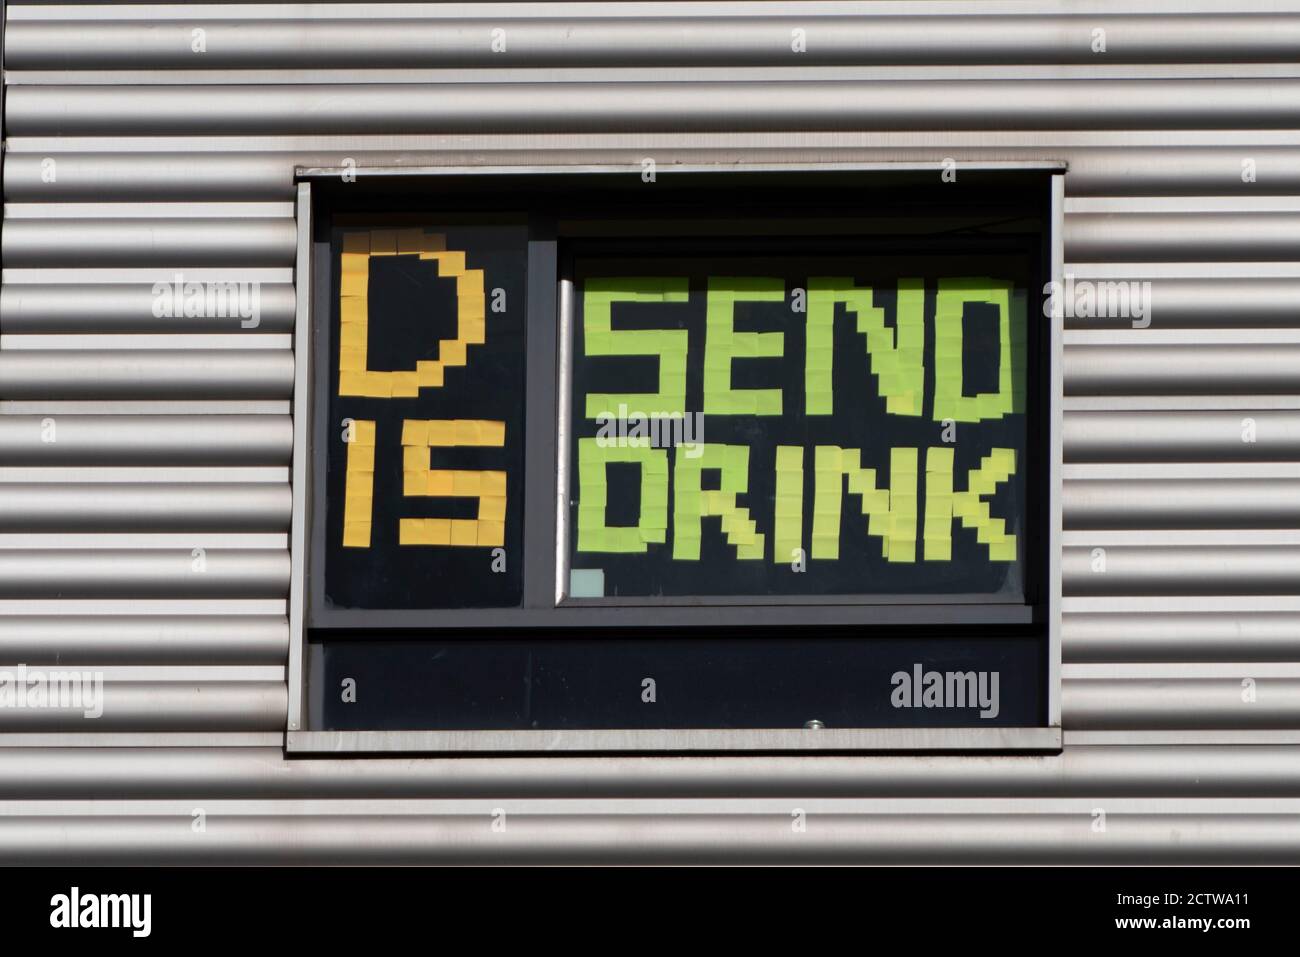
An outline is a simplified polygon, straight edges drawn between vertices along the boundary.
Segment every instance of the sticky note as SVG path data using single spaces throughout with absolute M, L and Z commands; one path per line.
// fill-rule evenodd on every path
M 414 229 L 379 229 L 344 233 L 340 256 L 339 343 L 339 395 L 388 399 L 417 398 L 421 389 L 443 387 L 445 368 L 467 365 L 467 346 L 486 342 L 484 274 L 481 269 L 467 269 L 464 251 L 445 250 L 445 235 Z M 434 262 L 440 276 L 456 279 L 457 299 L 456 338 L 438 340 L 438 360 L 417 360 L 414 370 L 375 370 L 368 367 L 367 343 L 369 334 L 369 263 L 371 256 L 408 255 Z
M 779 302 L 785 299 L 784 281 L 780 279 L 752 277 L 709 277 L 706 304 L 706 333 L 704 367 L 704 413 L 711 415 L 780 415 L 782 410 L 781 389 L 733 389 L 732 384 L 732 362 L 737 359 L 774 358 L 784 355 L 784 334 L 779 332 L 758 333 L 736 331 L 735 324 L 737 304 L 743 302 Z
M 1024 385 L 1022 363 L 1013 362 L 1013 353 L 1022 350 L 1026 333 L 1026 320 L 1022 304 L 1013 310 L 1013 288 L 1011 282 L 985 278 L 940 279 L 935 314 L 936 367 L 934 411 L 935 419 L 971 422 L 1000 418 L 1014 411 L 1023 410 Z M 962 377 L 964 318 L 966 304 L 986 303 L 997 308 L 999 320 L 999 386 L 996 392 L 965 395 Z
M 371 526 L 369 522 L 344 522 L 343 547 L 366 548 L 370 547 L 371 533 Z
M 569 596 L 575 598 L 603 597 L 605 593 L 604 571 L 600 569 L 570 569 Z
M 988 548 L 990 561 L 1015 561 L 1017 553 L 1016 535 L 1006 532 L 1006 520 L 992 516 L 988 503 L 982 499 L 991 494 L 1016 471 L 1015 454 L 1013 449 L 995 448 L 982 458 L 979 467 L 968 473 L 965 491 L 953 491 L 953 449 L 934 448 L 928 450 L 926 467 L 927 479 L 926 505 L 924 527 L 924 555 L 927 560 L 951 560 L 951 527 L 954 520 L 960 520 L 963 526 L 976 532 L 977 541 Z
M 868 519 L 866 533 L 881 538 L 881 556 L 891 562 L 914 562 L 917 518 L 917 449 L 902 447 L 891 448 L 889 488 L 878 488 L 875 468 L 861 468 L 862 450 L 817 445 L 814 455 L 814 519 L 811 557 L 815 559 L 839 559 L 842 498 L 846 484 L 850 494 L 859 496 L 862 514 Z
M 688 282 L 684 279 L 663 279 L 640 277 L 592 277 L 583 283 L 583 323 L 581 348 L 586 357 L 629 356 L 657 357 L 658 363 L 658 390 L 653 393 L 588 393 L 585 404 L 585 416 L 589 419 L 618 416 L 620 407 L 632 414 L 646 416 L 686 414 L 685 386 L 688 343 L 688 332 L 682 329 L 613 329 L 614 305 L 621 304 L 688 301 Z
M 666 541 L 668 476 L 668 457 L 666 451 L 645 445 L 616 445 L 594 438 L 581 438 L 578 442 L 579 467 L 577 552 L 645 552 L 650 544 Z M 640 465 L 640 513 L 634 526 L 610 526 L 606 525 L 607 487 L 607 466 L 613 463 L 629 463 Z
M 829 415 L 834 413 L 833 367 L 834 353 L 834 324 L 837 307 L 842 304 L 847 315 L 856 316 L 856 330 L 864 336 L 871 372 L 877 378 L 877 392 L 886 398 L 886 410 L 891 414 L 917 416 L 922 415 L 921 400 L 924 389 L 924 285 L 921 279 L 900 279 L 897 286 L 894 328 L 887 326 L 885 310 L 874 305 L 874 291 L 869 287 L 857 287 L 848 277 L 811 277 L 810 281 L 806 325 L 805 408 L 808 415 Z
M 709 515 L 721 517 L 724 536 L 729 544 L 736 547 L 738 560 L 763 559 L 765 547 L 765 536 L 757 531 L 757 523 L 751 519 L 748 509 L 738 504 L 738 497 L 748 489 L 749 473 L 749 447 L 710 443 L 703 447 L 703 453 L 694 460 L 682 454 L 676 457 L 674 466 L 673 555 L 674 560 L 698 561 L 701 553 L 701 520 Z M 702 490 L 702 472 L 707 469 L 721 469 L 721 489 Z
M 459 446 L 499 446 L 504 444 L 505 433 L 504 422 L 489 420 L 450 419 L 436 420 L 405 419 L 403 423 L 403 491 L 408 496 L 479 498 L 476 519 L 401 519 L 412 523 L 398 541 L 404 545 L 430 545 L 458 547 L 503 545 L 505 534 L 507 474 L 499 470 L 431 469 L 432 449 Z

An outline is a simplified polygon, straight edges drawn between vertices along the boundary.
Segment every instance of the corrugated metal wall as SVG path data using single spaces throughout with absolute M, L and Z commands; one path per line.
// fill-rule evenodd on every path
M 0 710 L 0 862 L 584 860 L 1065 861 L 1300 861 L 1300 38 L 1300 4 L 1289 2 L 924 3 L 8 6 L 5 33 L 4 273 L 0 304 L 0 668 L 55 665 L 105 672 L 105 715 L 94 722 L 47 711 Z M 1077 319 L 1066 331 L 1063 754 L 1054 757 L 285 759 L 289 556 L 295 166 L 624 163 L 637 172 L 647 155 L 669 176 L 673 163 L 1067 159 L 1066 269 L 1078 279 L 1152 281 L 1151 327 Z M 262 323 L 153 317 L 152 283 L 186 278 L 261 282 Z M 809 814 L 805 833 L 790 828 L 795 807 Z M 1106 549 L 1106 572 L 1093 572 L 1095 548 Z

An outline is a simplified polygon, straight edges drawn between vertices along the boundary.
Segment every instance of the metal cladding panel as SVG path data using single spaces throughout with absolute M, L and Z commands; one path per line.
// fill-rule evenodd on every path
M 93 721 L 48 711 L 0 710 L 0 859 L 28 862 L 815 861 L 1300 862 L 1300 309 L 1300 3 L 938 3 L 677 4 L 655 14 L 614 4 L 6 5 L 3 284 L 0 288 L 0 664 L 102 671 L 105 714 Z M 678 164 L 1066 161 L 1065 273 L 1089 284 L 1148 283 L 1150 314 L 1133 321 L 1066 315 L 1065 366 L 1062 754 L 1037 756 L 350 758 L 286 759 L 281 746 L 286 721 L 295 290 L 294 167 L 629 166 L 649 155 L 665 173 Z M 260 290 L 258 319 L 226 313 L 157 314 L 158 295 L 179 279 Z M 820 822 L 801 843 L 787 839 L 793 801 Z M 188 841 L 191 800 L 208 809 L 208 840 Z M 492 835 L 482 820 L 498 805 L 513 813 L 509 836 Z M 1109 815 L 1104 836 L 1090 827 L 1097 806 Z
M 206 84 L 19 86 L 10 91 L 6 108 L 7 129 L 15 136 L 226 134 L 549 133 L 646 130 L 650 132 L 930 130 L 1077 129 L 1288 128 L 1300 107 L 1300 81 L 1272 79 L 1039 80 L 1030 84 L 1016 79 L 882 80 L 678 81 L 449 82 L 437 97 L 423 84 L 288 84 L 266 87 L 251 98 L 244 86 Z
M 523 18 L 516 10 L 495 16 L 467 9 L 438 18 L 416 11 L 390 19 L 369 20 L 362 4 L 329 19 L 252 18 L 237 12 L 215 22 L 197 7 L 175 8 L 165 21 L 90 22 L 24 21 L 13 23 L 5 54 L 12 70 L 141 69 L 142 60 L 154 69 L 309 68 L 496 66 L 492 45 L 482 41 L 498 29 L 504 31 L 512 66 L 782 66 L 789 59 L 791 32 L 811 29 L 805 60 L 816 65 L 1056 64 L 1089 62 L 1096 55 L 1087 41 L 1098 26 L 1118 35 L 1111 58 L 1126 63 L 1253 63 L 1294 59 L 1300 52 L 1300 27 L 1289 17 L 1225 16 L 1186 19 L 1108 14 L 1086 17 L 1025 14 L 1011 20 L 956 14 L 946 16 L 939 31 L 930 17 L 892 13 L 868 17 L 824 13 L 811 20 L 790 8 L 764 16 L 698 13 L 689 18 L 637 15 L 607 18 L 610 5 L 563 18 L 548 12 Z M 192 51 L 194 26 L 204 27 L 210 47 L 198 63 Z

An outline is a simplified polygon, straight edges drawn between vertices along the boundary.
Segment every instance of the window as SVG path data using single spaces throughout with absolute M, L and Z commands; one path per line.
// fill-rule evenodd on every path
M 967 238 L 920 254 L 894 252 L 889 245 L 825 235 L 740 242 L 736 237 L 684 238 L 618 249 L 607 244 L 575 252 L 571 375 L 567 597 L 694 598 L 777 601 L 812 596 L 860 602 L 912 594 L 919 600 L 1024 602 L 1026 302 L 1032 277 L 1033 251 L 988 255 Z
M 1054 456 L 1053 334 L 1040 304 L 1053 271 L 1053 180 L 1050 169 L 964 172 L 960 187 L 928 171 L 678 172 L 652 184 L 615 172 L 311 177 L 313 387 L 306 412 L 312 419 L 310 558 L 306 570 L 306 716 L 290 747 L 368 750 L 736 749 L 1051 746 L 1054 702 Z

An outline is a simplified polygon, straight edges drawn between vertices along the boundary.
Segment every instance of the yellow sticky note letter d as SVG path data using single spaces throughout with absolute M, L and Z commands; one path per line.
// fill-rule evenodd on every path
M 343 237 L 341 257 L 339 353 L 339 395 L 378 398 L 414 398 L 421 388 L 441 388 L 446 368 L 467 365 L 467 347 L 484 344 L 486 307 L 483 270 L 466 268 L 465 252 L 445 249 L 445 236 L 416 228 L 346 232 Z M 439 275 L 457 280 L 457 338 L 439 340 L 438 359 L 417 361 L 414 370 L 382 371 L 368 368 L 369 306 L 369 275 L 372 256 L 417 256 L 422 261 L 434 261 Z

